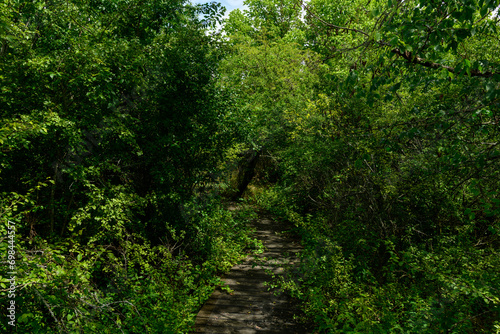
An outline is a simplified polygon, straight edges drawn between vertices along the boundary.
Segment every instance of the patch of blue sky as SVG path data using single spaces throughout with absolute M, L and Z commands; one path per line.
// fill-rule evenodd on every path
M 243 9 L 247 7 L 243 5 L 244 0 L 219 0 L 221 1 L 213 0 L 190 0 L 195 4 L 202 4 L 214 1 L 217 2 L 221 3 L 226 9 L 226 15 L 231 11 L 235 9 L 239 9 L 243 11 Z

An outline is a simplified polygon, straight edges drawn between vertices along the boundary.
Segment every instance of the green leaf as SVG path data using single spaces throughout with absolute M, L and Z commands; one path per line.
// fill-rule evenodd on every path
M 482 7 L 480 11 L 480 15 L 481 17 L 485 16 L 488 11 L 488 6 L 486 5 Z
M 390 91 L 395 92 L 400 89 L 401 85 L 401 82 L 399 82 L 397 83 L 390 88 Z
M 31 313 L 25 313 L 21 315 L 18 319 L 19 322 L 22 323 L 26 323 L 31 316 L 32 318 L 33 314 Z
M 496 86 L 496 84 L 491 82 L 487 82 L 489 83 L 486 83 L 485 88 L 486 92 L 489 92 L 494 90 Z

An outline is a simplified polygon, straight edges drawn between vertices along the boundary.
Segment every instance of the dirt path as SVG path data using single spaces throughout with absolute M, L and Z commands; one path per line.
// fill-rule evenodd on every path
M 289 296 L 274 289 L 269 289 L 267 282 L 272 282 L 271 274 L 283 274 L 285 266 L 292 266 L 298 261 L 297 254 L 301 249 L 300 245 L 294 240 L 282 233 L 287 227 L 267 217 L 262 217 L 253 225 L 257 228 L 256 237 L 262 241 L 265 247 L 265 252 L 256 257 L 250 256 L 243 262 L 236 266 L 222 279 L 234 291 L 230 294 L 224 291 L 216 290 L 198 313 L 195 328 L 196 333 L 239 333 L 243 334 L 260 333 L 279 333 L 288 334 L 295 333 L 306 334 L 308 330 L 294 321 L 293 316 L 298 310 Z

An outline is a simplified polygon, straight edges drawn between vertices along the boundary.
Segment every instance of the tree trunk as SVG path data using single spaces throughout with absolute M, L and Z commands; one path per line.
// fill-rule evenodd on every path
M 233 196 L 233 200 L 236 200 L 240 198 L 255 175 L 255 168 L 260 155 L 262 151 L 249 150 L 244 153 L 243 158 L 239 163 L 237 179 L 237 186 L 238 190 L 236 194 Z

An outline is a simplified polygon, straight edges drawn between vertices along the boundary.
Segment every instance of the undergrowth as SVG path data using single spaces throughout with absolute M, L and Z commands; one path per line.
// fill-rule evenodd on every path
M 378 240 L 369 240 L 361 233 L 344 234 L 329 221 L 329 217 L 320 211 L 309 213 L 300 212 L 288 189 L 276 186 L 261 193 L 256 199 L 257 203 L 277 216 L 287 220 L 297 228 L 302 237 L 305 249 L 301 254 L 301 263 L 299 273 L 288 279 L 281 275 L 279 285 L 301 301 L 305 317 L 315 321 L 317 332 L 326 333 L 500 333 L 500 323 L 498 319 L 500 304 L 498 294 L 500 283 L 498 273 L 500 261 L 497 253 L 487 248 L 482 249 L 468 243 L 463 234 L 449 235 L 442 238 L 430 248 L 423 244 L 414 243 L 403 248 L 398 240 L 388 237 Z M 346 227 L 354 222 L 344 221 Z
M 99 240 L 80 245 L 73 239 L 62 240 L 56 244 L 50 244 L 40 237 L 25 238 L 18 234 L 16 242 L 17 261 L 16 318 L 16 328 L 18 332 L 28 333 L 185 333 L 191 331 L 197 312 L 217 286 L 223 286 L 220 276 L 248 253 L 260 246 L 251 236 L 246 222 L 253 217 L 249 210 L 228 211 L 217 199 L 202 202 L 195 200 L 185 206 L 186 219 L 184 229 L 170 227 L 170 233 L 162 238 L 162 243 L 154 245 L 141 235 L 120 230 L 122 237 L 105 243 Z M 8 291 L 6 273 L 2 272 L 1 297 L 6 299 Z M 3 320 L 0 331 L 7 332 L 7 324 Z M 187 229 L 195 229 L 197 233 L 185 234 Z M 6 318 L 4 307 L 1 315 Z M 2 223 L 2 230 L 7 225 Z M 7 244 L 2 242 L 2 249 Z

